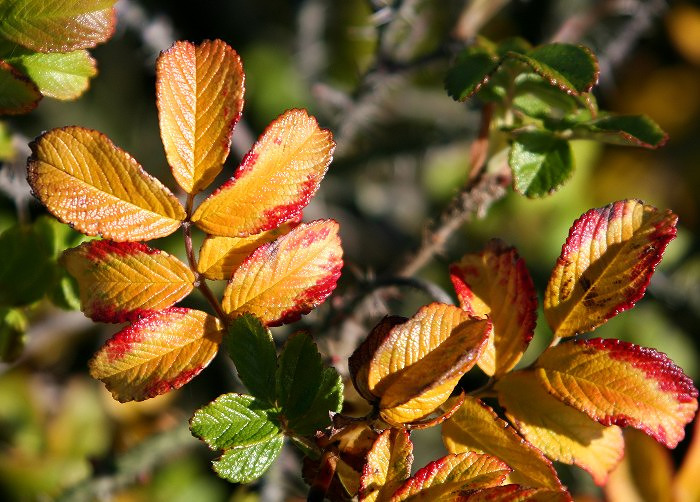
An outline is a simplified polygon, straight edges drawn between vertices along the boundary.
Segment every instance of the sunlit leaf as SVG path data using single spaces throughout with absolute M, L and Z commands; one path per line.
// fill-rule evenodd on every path
M 339 412 L 342 406 L 343 386 L 341 377 L 334 368 L 324 366 L 322 359 L 311 337 L 304 333 L 297 333 L 288 340 L 280 354 L 276 378 L 277 402 L 289 428 L 300 434 L 312 434 L 330 424 L 329 412 Z
M 607 143 L 656 149 L 664 145 L 668 139 L 668 135 L 651 119 L 643 115 L 629 116 L 611 115 L 577 125 L 574 131 L 575 136 L 581 138 L 588 138 Z
M 493 324 L 493 330 L 490 336 L 486 350 L 476 363 L 487 375 L 502 374 L 513 368 L 519 361 L 533 336 L 536 320 L 537 297 L 534 289 L 534 285 L 524 262 L 513 247 L 509 247 L 501 240 L 491 240 L 481 253 L 468 254 L 450 267 L 450 277 L 457 293 L 462 308 L 474 316 L 489 316 Z
M 466 396 L 463 404 L 459 410 L 443 424 L 442 431 L 443 440 L 450 453 L 460 453 L 471 451 L 489 454 L 506 462 L 514 471 L 507 477 L 509 481 L 525 486 L 561 489 L 561 484 L 551 462 L 536 448 L 525 440 L 508 424 L 503 420 L 488 406 L 476 398 Z
M 29 112 L 36 107 L 42 96 L 37 86 L 26 76 L 5 61 L 0 60 L 0 88 L 2 91 L 0 94 L 0 114 L 20 114 Z
M 66 127 L 46 132 L 30 144 L 33 153 L 28 162 L 28 180 L 34 193 L 56 217 L 88 235 L 99 235 L 117 241 L 135 241 L 152 239 L 168 235 L 178 228 L 186 216 L 184 209 L 175 196 L 155 178 L 147 174 L 129 154 L 118 148 L 105 136 L 96 131 L 78 127 Z
M 39 52 L 66 52 L 93 47 L 99 43 L 106 41 L 112 34 L 117 19 L 113 7 L 116 0 L 4 0 L 0 5 L 0 35 L 14 42 Z
M 260 246 L 272 241 L 281 236 L 286 234 L 298 225 L 298 222 L 286 222 L 276 228 L 246 237 L 224 237 L 211 235 L 206 237 L 200 249 L 197 267 L 198 271 L 209 279 L 220 280 L 228 280 L 242 263 Z
M 561 118 L 575 111 L 578 106 L 576 98 L 553 88 L 545 79 L 534 73 L 522 73 L 515 78 L 515 95 L 513 99 L 513 108 L 531 117 L 540 119 L 555 118 Z
M 409 320 L 392 328 L 389 334 L 374 352 L 368 371 L 368 391 L 379 399 L 380 416 L 389 423 L 402 424 L 425 417 L 431 413 L 446 400 L 461 377 L 472 368 L 485 348 L 492 324 L 488 320 L 473 318 L 461 309 L 450 305 L 434 303 L 422 308 Z
M 69 100 L 77 98 L 88 88 L 90 78 L 95 76 L 97 72 L 95 60 L 84 50 L 65 53 L 40 53 L 28 51 L 22 51 L 17 55 L 7 58 L 8 62 L 31 78 L 43 95 L 63 100 Z
M 115 399 L 121 402 L 145 400 L 181 387 L 204 369 L 215 356 L 223 334 L 223 325 L 217 318 L 200 311 L 173 307 L 156 313 L 138 321 L 114 335 L 90 361 L 90 372 L 93 377 L 102 380 Z
M 544 301 L 545 316 L 556 336 L 565 337 L 589 331 L 621 312 L 630 308 L 643 296 L 655 268 L 660 260 L 668 242 L 675 237 L 677 216 L 668 210 L 662 211 L 636 200 L 617 201 L 602 208 L 589 210 L 573 224 L 548 284 Z
M 505 409 L 509 420 L 514 423 L 526 440 L 532 444 L 553 460 L 580 466 L 591 474 L 596 484 L 604 485 L 608 472 L 614 468 L 623 456 L 624 442 L 620 428 L 614 425 L 606 427 L 591 419 L 581 412 L 563 403 L 550 395 L 531 372 L 508 373 L 496 385 L 500 403 Z
M 261 476 L 270 466 L 279 454 L 282 448 L 284 439 L 281 434 L 273 438 L 246 447 L 234 448 L 228 450 L 218 459 L 213 462 L 213 466 L 218 475 L 231 482 L 238 483 L 247 483 L 253 481 Z
M 561 344 L 544 352 L 537 361 L 536 375 L 541 384 L 554 396 L 605 425 L 631 426 L 641 430 L 673 449 L 683 437 L 685 425 L 692 420 L 697 408 L 697 392 L 691 379 L 665 355 L 655 350 L 612 339 L 594 339 Z
M 458 101 L 464 101 L 470 97 L 475 93 L 489 80 L 490 74 L 494 72 L 500 64 L 500 60 L 493 55 L 488 51 L 480 47 L 470 47 L 460 53 L 455 63 L 448 72 L 445 81 L 445 87 L 449 95 Z
M 604 489 L 607 500 L 614 501 L 636 501 L 673 502 L 672 480 L 673 474 L 673 462 L 669 451 L 663 446 L 648 436 L 633 429 L 629 429 L 624 432 L 625 440 L 625 455 L 621 463 L 611 472 Z
M 240 58 L 234 50 L 221 40 L 207 41 L 197 46 L 189 42 L 179 41 L 159 56 L 157 63 L 157 97 L 161 134 L 167 157 L 175 179 L 187 193 L 196 193 L 206 187 L 220 172 L 229 153 L 232 131 L 240 116 L 243 106 L 244 76 Z
M 673 484 L 673 492 L 676 497 L 678 502 L 695 502 L 700 499 L 700 483 L 698 483 L 698 472 L 700 472 L 700 419 L 696 417 L 693 432 L 693 438 L 687 451 Z
M 513 183 L 515 191 L 532 198 L 543 197 L 557 190 L 570 178 L 573 172 L 573 160 L 570 146 L 568 141 L 557 137 L 548 131 L 533 131 L 519 134 L 513 142 L 510 152 L 508 161 L 513 173 Z
M 429 464 L 415 473 L 416 474 L 398 488 L 391 498 L 390 502 L 429 500 L 443 500 L 442 497 L 462 491 L 484 488 L 500 485 L 511 471 L 505 463 L 491 456 L 472 452 L 453 455 L 448 455 Z
M 567 491 L 542 488 L 528 488 L 513 484 L 507 485 L 476 490 L 460 494 L 459 498 L 455 499 L 455 502 L 570 502 L 573 500 Z
M 509 53 L 510 57 L 516 58 L 530 66 L 533 70 L 547 80 L 552 86 L 556 87 L 569 94 L 576 95 L 591 91 L 592 87 L 597 83 L 599 74 L 598 62 L 591 50 L 586 47 L 577 45 L 557 43 L 550 43 L 535 48 L 525 54 L 513 52 Z
M 236 447 L 249 446 L 272 439 L 280 434 L 279 427 L 271 419 L 271 411 L 266 404 L 259 401 L 252 396 L 231 393 L 220 396 L 217 399 L 196 411 L 190 421 L 190 428 L 193 434 L 207 443 L 212 450 L 225 449 Z
M 64 253 L 61 261 L 71 275 L 78 281 L 82 311 L 89 317 L 96 321 L 117 323 L 136 320 L 173 305 L 189 294 L 192 290 L 195 278 L 189 267 L 173 256 L 140 243 L 119 243 L 107 240 L 95 240 L 83 244 Z
M 235 365 L 239 377 L 250 393 L 271 405 L 275 402 L 275 375 L 277 368 L 277 359 L 274 341 L 270 332 L 259 320 L 250 314 L 246 314 L 234 319 L 228 327 L 228 333 L 224 339 L 224 345 Z
M 335 288 L 342 266 L 342 250 L 338 233 L 338 224 L 332 220 L 320 220 L 307 224 L 301 224 L 288 234 L 258 248 L 236 271 L 226 287 L 222 304 L 224 311 L 232 316 L 243 313 L 255 314 L 269 325 L 277 325 L 293 321 L 322 303 Z
M 191 220 L 208 234 L 231 237 L 244 237 L 272 229 L 300 214 L 316 191 L 331 161 L 334 144 L 330 131 L 320 128 L 315 118 L 303 110 L 293 109 L 278 117 L 266 130 L 258 141 L 246 155 L 233 177 L 218 189 L 197 208 Z
M 368 379 L 370 363 L 377 349 L 386 340 L 394 326 L 395 326 L 408 320 L 398 316 L 386 316 L 372 329 L 367 337 L 357 348 L 353 353 L 348 360 L 348 365 L 352 381 L 358 393 L 368 401 L 375 401 L 377 397 L 370 392 Z
M 413 447 L 407 431 L 400 429 L 386 429 L 377 439 L 367 455 L 367 460 L 361 476 L 358 498 L 360 502 L 380 502 L 389 498 L 404 481 L 409 478 L 413 459 L 412 451 Z

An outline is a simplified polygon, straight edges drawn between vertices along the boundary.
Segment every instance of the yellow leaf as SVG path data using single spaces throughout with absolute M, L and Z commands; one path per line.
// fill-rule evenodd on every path
M 687 451 L 673 484 L 673 491 L 676 502 L 696 502 L 700 500 L 700 483 L 698 483 L 698 474 L 700 471 L 700 420 L 696 415 L 692 441 Z
M 445 402 L 461 377 L 472 368 L 483 351 L 491 328 L 491 321 L 471 317 L 463 310 L 450 305 L 434 303 L 422 308 L 409 320 L 392 328 L 389 334 L 375 351 L 369 366 L 367 383 L 368 391 L 379 398 L 380 417 L 391 424 L 404 424 L 428 415 Z
M 35 194 L 58 219 L 73 226 L 78 230 L 88 235 L 99 235 L 115 241 L 134 241 L 154 239 L 168 235 L 177 230 L 186 215 L 183 207 L 171 192 L 155 178 L 147 174 L 129 154 L 118 148 L 104 135 L 96 131 L 78 127 L 66 127 L 46 132 L 31 144 L 32 154 L 28 162 L 28 180 Z
M 592 420 L 584 414 L 552 397 L 541 385 L 532 372 L 517 372 L 505 375 L 496 386 L 500 403 L 505 409 L 509 420 L 515 424 L 524 438 L 553 460 L 580 466 L 591 474 L 596 484 L 604 485 L 608 472 L 614 468 L 622 458 L 624 447 L 622 432 L 616 425 L 606 427 Z
M 530 487 L 541 487 L 561 490 L 562 486 L 550 461 L 535 447 L 521 438 L 515 430 L 488 406 L 476 398 L 467 396 L 461 408 L 442 425 L 442 436 L 449 453 L 460 453 L 470 451 L 489 454 L 506 462 L 514 471 L 507 477 L 510 482 Z
M 236 271 L 226 287 L 222 304 L 224 311 L 232 316 L 244 313 L 254 314 L 269 325 L 276 325 L 294 321 L 324 301 L 335 287 L 342 267 L 342 250 L 338 233 L 338 224 L 332 220 L 320 220 L 307 224 L 301 224 L 288 234 L 258 248 Z
M 530 488 L 524 487 L 514 484 L 509 484 L 502 486 L 488 488 L 462 493 L 459 497 L 452 499 L 456 502 L 570 502 L 573 500 L 567 491 L 561 490 L 557 490 L 541 488 Z
M 266 130 L 258 141 L 246 155 L 233 177 L 218 189 L 199 206 L 191 219 L 200 228 L 209 234 L 230 237 L 244 237 L 272 229 L 300 214 L 317 189 L 331 161 L 334 144 L 330 131 L 320 128 L 315 118 L 308 115 L 305 110 L 293 109 L 278 117 Z
M 549 349 L 538 359 L 535 372 L 537 378 L 550 394 L 604 425 L 614 424 L 638 428 L 673 449 L 684 436 L 684 428 L 693 418 L 697 409 L 697 392 L 691 379 L 665 355 L 654 350 L 611 339 L 593 339 L 563 344 Z
M 389 501 L 396 502 L 408 501 L 412 502 L 425 501 L 450 500 L 449 496 L 462 491 L 479 489 L 500 485 L 511 470 L 505 463 L 491 456 L 472 452 L 453 455 L 448 455 L 429 464 L 415 473 L 416 474 L 398 488 Z
M 479 253 L 465 255 L 460 261 L 450 267 L 450 276 L 463 309 L 475 316 L 489 316 L 493 324 L 493 331 L 489 338 L 489 342 L 483 355 L 476 364 L 488 375 L 500 375 L 512 369 L 519 361 L 533 336 L 536 320 L 537 298 L 533 283 L 524 262 L 515 249 L 496 239 L 489 242 L 485 250 Z
M 215 356 L 222 338 L 224 326 L 217 318 L 200 311 L 174 307 L 160 311 L 138 321 L 114 335 L 89 362 L 92 377 L 103 381 L 115 399 L 121 402 L 145 400 L 181 387 L 204 369 Z
M 82 311 L 89 317 L 96 321 L 117 323 L 136 320 L 173 305 L 191 292 L 195 278 L 190 269 L 175 257 L 140 243 L 119 243 L 106 240 L 94 240 L 68 250 L 63 255 L 61 261 L 71 275 L 78 281 L 80 293 Z
M 240 116 L 243 107 L 244 75 L 239 55 L 222 40 L 206 41 L 197 46 L 189 42 L 179 41 L 159 56 L 156 67 L 157 79 L 157 97 L 161 134 L 168 161 L 177 182 L 188 193 L 196 193 L 208 186 L 220 172 L 229 153 L 232 131 Z
M 546 290 L 544 304 L 545 316 L 556 336 L 565 337 L 589 331 L 621 312 L 630 308 L 643 296 L 655 268 L 661 259 L 666 246 L 676 235 L 677 216 L 669 211 L 660 212 L 655 208 L 635 200 L 617 201 L 604 207 L 588 211 L 574 223 L 554 269 Z
M 286 234 L 299 224 L 296 222 L 286 222 L 277 228 L 247 237 L 233 237 L 207 236 L 203 242 L 199 254 L 199 261 L 197 265 L 198 272 L 202 274 L 208 279 L 219 280 L 228 280 L 248 256 L 260 246 L 272 241 L 281 236 Z
M 409 478 L 413 456 L 412 451 L 413 447 L 407 431 L 400 429 L 386 429 L 377 439 L 368 454 L 360 480 L 359 497 L 360 502 L 371 502 L 387 500 L 404 481 Z
M 659 502 L 673 502 L 671 486 L 673 473 L 673 463 L 668 450 L 646 435 L 633 429 L 629 429 L 624 432 L 625 440 L 625 455 L 622 462 L 612 471 L 604 488 L 606 499 L 611 501 L 638 502 L 650 501 Z

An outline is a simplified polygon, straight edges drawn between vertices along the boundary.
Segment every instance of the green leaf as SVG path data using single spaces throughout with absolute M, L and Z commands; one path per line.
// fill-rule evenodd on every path
M 575 137 L 592 139 L 612 144 L 631 146 L 637 146 L 645 148 L 654 149 L 661 147 L 666 143 L 668 136 L 652 119 L 643 115 L 611 115 L 577 125 L 574 131 Z
M 509 37 L 499 42 L 496 49 L 497 53 L 500 57 L 505 57 L 510 52 L 525 54 L 532 49 L 532 45 L 526 40 L 520 37 Z
M 5 122 L 0 122 L 0 162 L 12 160 L 16 153 L 15 149 L 13 145 L 12 134 L 9 128 Z
M 333 368 L 324 367 L 321 357 L 311 337 L 305 333 L 298 333 L 291 336 L 285 345 L 279 359 L 276 382 L 277 386 L 277 401 L 290 428 L 301 435 L 310 434 L 330 424 L 329 412 L 339 412 L 342 406 L 343 388 L 341 377 Z
M 571 151 L 568 141 L 559 138 L 545 131 L 534 131 L 520 134 L 513 142 L 509 157 L 509 164 L 513 172 L 513 181 L 515 190 L 524 195 L 531 198 L 544 196 L 558 189 L 571 175 L 573 171 L 573 164 Z
M 551 86 L 545 79 L 534 73 L 527 73 L 519 74 L 515 81 L 515 96 L 513 102 L 513 107 L 528 116 L 539 119 L 554 118 L 562 118 L 574 112 L 579 106 L 575 98 L 566 94 Z
M 93 47 L 97 44 L 106 41 L 112 34 L 116 20 L 113 6 L 116 0 L 3 0 L 0 4 L 0 35 L 10 40 L 33 50 L 41 52 L 66 52 Z
M 51 287 L 47 293 L 48 299 L 56 306 L 65 310 L 80 310 L 80 305 L 79 288 L 76 280 L 71 276 L 67 272 L 61 265 L 56 264 L 57 270 L 55 279 Z
M 5 60 L 30 77 L 33 82 L 37 85 L 41 93 L 47 96 L 63 100 L 70 100 L 78 97 L 89 87 L 89 79 L 97 74 L 95 61 L 84 49 L 67 53 L 38 53 L 20 49 L 20 53 Z
M 4 61 L 0 60 L 0 90 L 0 114 L 20 114 L 29 112 L 36 107 L 42 96 L 37 87 L 32 81 L 9 64 Z
M 557 87 L 566 93 L 576 95 L 590 91 L 597 82 L 599 73 L 598 62 L 592 52 L 587 47 L 569 44 L 553 43 L 538 47 L 525 54 L 511 52 L 507 55 L 527 64 L 537 73 L 543 77 L 553 86 Z
M 493 57 L 487 50 L 480 47 L 470 47 L 465 50 L 459 55 L 455 64 L 448 72 L 445 81 L 445 87 L 449 95 L 454 99 L 458 101 L 463 101 L 470 97 L 476 92 L 488 81 L 489 77 L 498 67 L 500 63 L 499 59 Z
M 265 472 L 280 453 L 283 443 L 283 436 L 277 436 L 273 438 L 256 444 L 251 446 L 231 449 L 227 451 L 218 459 L 213 462 L 214 470 L 222 477 L 232 482 L 241 483 L 248 483 L 260 477 Z
M 31 225 L 16 225 L 6 230 L 0 237 L 0 249 L 3 249 L 3 258 L 0 262 L 0 305 L 13 306 L 26 305 L 38 300 L 43 296 L 52 283 L 56 269 L 55 261 L 52 253 L 54 244 L 51 235 L 46 232 L 41 222 Z
M 205 441 L 213 449 L 226 449 L 234 447 L 246 447 L 272 439 L 280 434 L 279 428 L 274 421 L 274 413 L 269 407 L 252 396 L 231 393 L 222 395 L 214 401 L 196 411 L 190 422 L 190 429 L 194 435 Z
M 4 308 L 0 308 L 0 361 L 7 363 L 15 362 L 21 355 L 25 346 L 26 331 L 28 327 L 28 320 L 22 311 L 17 309 Z
M 272 405 L 275 401 L 275 377 L 277 366 L 277 360 L 275 346 L 271 333 L 258 318 L 250 314 L 245 314 L 233 320 L 224 339 L 224 344 L 228 354 L 235 364 L 239 377 L 252 395 Z

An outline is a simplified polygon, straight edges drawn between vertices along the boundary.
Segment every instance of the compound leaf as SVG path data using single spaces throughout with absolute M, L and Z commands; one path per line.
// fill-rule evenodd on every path
M 358 496 L 360 502 L 380 502 L 389 498 L 404 481 L 409 478 L 413 456 L 413 447 L 408 432 L 402 429 L 387 429 L 377 438 L 367 455 L 367 459 L 362 471 Z
M 65 53 L 40 53 L 19 50 L 19 55 L 8 57 L 6 61 L 25 74 L 36 84 L 43 95 L 62 100 L 70 100 L 79 97 L 89 86 L 89 80 L 97 74 L 96 63 L 86 50 L 81 50 Z
M 537 298 L 532 280 L 523 260 L 519 256 L 515 248 L 507 246 L 502 240 L 491 240 L 481 253 L 468 254 L 450 267 L 450 277 L 457 293 L 462 308 L 472 315 L 481 317 L 488 315 L 494 326 L 484 353 L 477 362 L 480 368 L 489 375 L 500 375 L 512 369 L 519 361 L 533 336 L 536 320 Z
M 12 41 L 38 52 L 68 52 L 80 49 L 90 48 L 106 40 L 112 35 L 116 21 L 116 16 L 113 6 L 116 0 L 4 0 L 0 6 L 0 35 Z
M 159 56 L 157 63 L 157 97 L 161 134 L 167 158 L 176 181 L 188 193 L 197 193 L 211 183 L 221 170 L 229 153 L 232 131 L 240 116 L 243 107 L 244 75 L 239 55 L 222 40 L 206 41 L 196 46 L 189 42 L 177 42 Z
M 121 402 L 145 400 L 181 387 L 204 369 L 215 356 L 223 334 L 223 325 L 217 318 L 200 311 L 173 307 L 155 313 L 136 322 L 114 335 L 89 362 L 92 377 L 103 381 L 115 399 Z
M 210 448 L 214 450 L 220 449 L 224 450 L 235 447 L 246 447 L 273 439 L 280 434 L 279 427 L 271 420 L 273 416 L 266 403 L 262 403 L 252 396 L 230 393 L 218 397 L 217 399 L 196 411 L 190 421 L 190 429 L 194 435 L 205 441 Z
M 30 144 L 33 153 L 28 161 L 28 180 L 35 194 L 56 217 L 88 235 L 99 235 L 117 241 L 135 241 L 152 239 L 168 235 L 178 229 L 186 215 L 184 209 L 175 196 L 155 178 L 147 174 L 129 154 L 118 148 L 104 135 L 96 131 L 79 127 L 66 127 L 46 132 Z
M 299 222 L 285 222 L 277 228 L 246 237 L 225 237 L 209 235 L 205 238 L 200 249 L 197 267 L 198 271 L 209 279 L 220 280 L 228 280 L 242 263 L 259 247 L 288 233 L 297 226 Z
M 429 464 L 415 473 L 416 474 L 398 488 L 391 498 L 389 502 L 401 502 L 407 500 L 445 500 L 444 497 L 464 491 L 497 486 L 503 482 L 511 470 L 505 463 L 488 455 L 469 452 L 452 455 L 448 455 Z
M 519 134 L 514 140 L 509 155 L 509 164 L 513 173 L 513 181 L 514 189 L 525 196 L 532 198 L 543 197 L 557 190 L 570 178 L 573 172 L 573 161 L 569 142 L 546 131 L 532 131 Z
M 308 115 L 305 110 L 294 109 L 286 112 L 270 124 L 259 140 L 246 155 L 233 177 L 218 189 L 199 206 L 191 219 L 200 228 L 210 234 L 229 237 L 244 237 L 274 228 L 298 216 L 316 191 L 331 161 L 334 144 L 330 131 L 320 128 L 315 118 Z
M 82 310 L 87 316 L 96 321 L 118 323 L 135 320 L 171 306 L 186 296 L 192 291 L 195 278 L 189 267 L 173 256 L 165 252 L 151 248 L 141 243 L 124 242 L 120 243 L 107 240 L 93 240 L 65 252 L 61 261 L 71 275 L 78 281 Z
M 228 332 L 224 339 L 224 345 L 237 370 L 239 377 L 249 391 L 257 398 L 271 405 L 275 402 L 275 376 L 277 368 L 277 359 L 274 341 L 270 332 L 257 317 L 249 314 L 244 314 L 231 322 L 228 328 Z
M 247 447 L 233 448 L 228 450 L 217 460 L 213 461 L 213 467 L 219 476 L 231 482 L 238 483 L 247 483 L 253 481 L 261 476 L 270 466 L 277 457 L 282 449 L 284 438 L 281 434 L 273 438 L 257 443 Z
M 479 400 L 470 396 L 466 396 L 464 402 L 458 411 L 442 425 L 443 441 L 450 453 L 460 453 L 471 451 L 489 454 L 506 462 L 514 471 L 507 477 L 509 481 L 525 486 L 558 489 L 562 487 L 552 464 L 540 451 L 524 439 L 506 422 L 500 418 L 490 407 Z
M 624 442 L 621 429 L 614 425 L 606 427 L 594 421 L 584 414 L 551 396 L 538 380 L 533 372 L 517 372 L 505 375 L 496 386 L 499 402 L 505 409 L 509 420 L 515 424 L 524 438 L 553 460 L 580 466 L 591 474 L 595 483 L 602 486 L 605 482 L 608 473 L 616 466 L 623 456 Z
M 289 428 L 299 434 L 312 434 L 330 424 L 329 412 L 339 412 L 342 406 L 343 396 L 343 387 L 341 377 L 334 368 L 325 367 L 315 344 L 310 336 L 304 333 L 297 333 L 287 341 L 280 355 L 276 377 L 277 402 Z
M 668 210 L 662 212 L 637 200 L 623 200 L 587 212 L 573 224 L 548 284 L 544 301 L 544 311 L 548 322 L 557 337 L 565 337 L 589 331 L 621 312 L 630 308 L 643 296 L 655 268 L 659 262 L 669 241 L 675 237 L 677 216 Z
M 8 63 L 4 61 L 0 60 L 0 89 L 2 89 L 2 93 L 0 93 L 0 114 L 21 114 L 29 112 L 36 107 L 42 96 L 38 88 L 35 83 Z
M 322 303 L 335 288 L 342 266 L 342 250 L 338 233 L 338 224 L 332 220 L 321 220 L 307 224 L 301 224 L 288 234 L 258 248 L 236 271 L 226 287 L 222 304 L 224 311 L 233 316 L 244 313 L 252 313 L 269 325 L 277 325 L 293 321 Z
M 368 368 L 367 390 L 379 399 L 380 416 L 390 424 L 403 424 L 425 417 L 445 402 L 461 377 L 473 367 L 485 348 L 491 328 L 491 322 L 485 319 L 472 318 L 462 309 L 447 304 L 433 303 L 422 308 L 409 320 L 392 328 L 389 334 L 375 351 Z
M 690 378 L 665 355 L 654 350 L 611 339 L 605 340 L 600 338 L 563 344 L 548 349 L 539 358 L 536 365 L 537 379 L 554 397 L 583 412 L 593 419 L 605 425 L 631 426 L 643 431 L 670 448 L 674 448 L 684 436 L 684 428 L 693 418 L 697 409 L 698 392 Z

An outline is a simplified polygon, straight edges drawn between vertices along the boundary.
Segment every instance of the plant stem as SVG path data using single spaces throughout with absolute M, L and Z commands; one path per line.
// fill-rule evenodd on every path
M 308 502 L 321 502 L 324 500 L 329 488 L 331 482 L 335 474 L 338 460 L 338 457 L 336 453 L 328 451 L 322 457 L 318 472 L 310 489 L 307 499 Z

